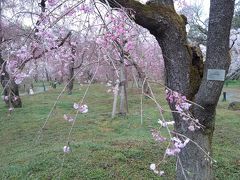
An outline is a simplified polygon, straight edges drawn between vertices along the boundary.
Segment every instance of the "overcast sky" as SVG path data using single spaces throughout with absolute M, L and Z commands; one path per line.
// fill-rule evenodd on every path
M 206 19 L 208 17 L 209 13 L 210 4 L 210 0 L 176 0 L 176 2 L 184 2 L 189 5 L 200 5 L 202 7 L 203 13 L 203 19 Z M 136 1 L 140 1 L 140 2 L 145 4 L 145 3 L 150 0 L 138 0 Z M 177 10 L 177 5 L 175 7 Z

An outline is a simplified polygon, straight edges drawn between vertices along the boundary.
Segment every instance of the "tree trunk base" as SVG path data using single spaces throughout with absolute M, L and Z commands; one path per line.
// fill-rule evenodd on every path
M 212 170 L 213 159 L 210 157 L 212 153 L 211 152 L 211 145 L 212 135 L 210 134 L 203 134 L 202 131 L 197 131 L 193 132 L 190 132 L 185 135 L 195 142 L 190 142 L 182 149 L 177 158 L 177 168 L 176 179 L 179 180 L 213 180 L 213 168 Z

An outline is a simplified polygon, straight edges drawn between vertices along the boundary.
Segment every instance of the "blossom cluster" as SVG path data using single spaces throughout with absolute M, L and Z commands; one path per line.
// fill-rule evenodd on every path
M 177 137 L 170 137 L 169 139 L 165 137 L 161 136 L 159 130 L 153 129 L 152 128 L 151 133 L 155 141 L 161 143 L 165 142 L 169 142 L 169 146 L 168 147 L 165 151 L 165 155 L 170 156 L 177 156 L 181 151 L 190 141 L 190 139 L 188 138 L 181 139 Z M 164 175 L 164 171 L 155 169 L 157 168 L 155 164 L 151 164 L 150 167 L 151 170 L 156 174 L 160 176 Z M 162 127 L 168 127 L 168 125 L 172 125 L 175 123 L 172 123 L 172 122 L 168 124 L 169 123 L 165 122 Z
M 84 4 L 82 4 L 79 8 L 78 6 L 78 10 L 83 12 L 84 13 L 92 13 L 93 12 L 93 8 L 88 5 Z
M 150 170 L 151 170 L 156 174 L 160 176 L 163 176 L 164 175 L 164 171 L 161 171 L 157 170 L 156 165 L 157 164 L 152 163 L 150 166 Z
M 116 82 L 115 87 L 112 81 L 108 81 L 106 85 L 106 87 L 110 88 L 106 90 L 108 91 L 106 92 L 111 93 L 111 91 L 114 95 L 117 94 L 118 94 L 119 90 L 119 89 L 118 85 L 120 81 L 117 79 Z
M 74 120 L 74 118 L 66 114 L 64 114 L 64 119 L 69 122 L 73 122 Z
M 189 143 L 190 139 L 188 138 L 187 138 L 183 141 L 176 137 L 172 137 L 171 140 L 172 144 L 171 142 L 171 147 L 166 149 L 165 153 L 167 154 L 165 155 L 173 156 L 178 155 L 176 154 L 180 153 L 181 149 L 183 148 Z
M 153 137 L 156 142 L 160 142 L 161 143 L 167 140 L 167 138 L 162 136 L 161 135 L 159 131 L 155 129 L 151 129 L 151 133 Z
M 170 130 L 170 126 L 173 126 L 175 123 L 175 121 L 167 121 L 163 118 L 158 120 L 158 124 L 160 125 L 160 128 L 164 128 L 168 131 L 169 135 L 169 137 L 168 138 L 161 135 L 159 129 L 151 129 L 151 133 L 153 138 L 156 142 L 161 143 L 165 142 L 169 144 L 168 145 L 165 151 L 164 156 L 164 160 L 166 156 L 177 156 L 182 150 L 190 141 L 190 139 L 184 136 L 183 137 L 179 134 L 174 133 Z M 169 103 L 169 104 L 174 105 L 176 112 L 179 113 L 183 120 L 187 122 L 189 131 L 194 131 L 202 126 L 201 125 L 191 114 L 190 109 L 190 107 L 193 105 L 187 101 L 187 100 L 186 96 L 183 96 L 179 93 L 175 91 L 167 90 L 166 91 L 166 98 Z M 151 170 L 156 174 L 160 176 L 164 175 L 164 171 L 160 170 L 157 169 L 156 164 L 151 164 L 150 166 L 150 170 Z
M 192 105 L 187 100 L 186 96 L 183 96 L 179 93 L 175 91 L 167 90 L 166 91 L 166 98 L 170 104 L 174 104 L 175 106 L 176 111 L 178 112 L 184 121 L 188 123 L 188 130 L 193 131 L 194 131 L 201 128 L 202 125 L 200 124 L 198 119 L 196 119 L 191 115 L 190 108 Z
M 74 103 L 73 108 L 79 111 L 79 112 L 83 114 L 88 112 L 88 106 L 85 104 L 82 105 L 77 103 Z
M 128 18 L 124 13 L 119 12 L 116 16 L 116 14 L 108 14 L 106 17 L 107 21 L 109 22 L 105 28 L 105 32 L 101 35 L 103 36 L 99 36 L 96 41 L 99 45 L 103 47 L 107 47 L 111 46 L 114 41 L 118 43 L 123 48 L 125 52 L 128 52 L 134 49 L 134 45 L 133 41 L 134 33 L 127 24 Z
M 40 45 L 43 47 L 48 50 L 51 50 L 53 48 L 57 48 L 57 40 L 58 38 L 53 31 L 54 30 L 50 28 L 46 28 L 44 25 L 41 25 L 37 26 L 38 31 L 39 32 L 35 33 L 38 37 L 38 38 L 43 40 L 42 44 Z
M 64 154 L 65 153 L 69 153 L 71 149 L 70 148 L 69 146 L 64 146 L 63 149 Z

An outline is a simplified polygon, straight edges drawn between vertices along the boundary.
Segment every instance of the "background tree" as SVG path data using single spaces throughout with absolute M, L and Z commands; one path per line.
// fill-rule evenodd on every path
M 183 15 L 182 14 L 183 18 L 185 15 L 187 19 L 186 19 L 188 26 L 188 39 L 192 42 L 196 42 L 200 44 L 206 45 L 207 37 L 208 22 L 208 18 L 205 17 L 203 13 L 203 8 L 202 4 L 192 4 L 190 5 L 186 4 L 185 7 L 184 5 L 180 11 Z
M 240 78 L 240 55 L 239 48 L 240 42 L 239 44 L 240 38 L 240 34 L 239 36 L 240 29 L 239 31 L 240 25 L 240 1 L 237 1 L 235 5 L 235 9 L 233 18 L 232 23 L 232 27 L 230 39 L 231 53 L 231 64 L 226 78 L 231 80 L 235 80 Z
M 5 48 L 4 50 L 4 41 L 8 41 L 12 39 L 12 37 L 7 37 L 6 32 L 9 32 L 10 29 L 7 30 L 8 27 L 5 27 L 5 33 L 4 34 L 3 26 L 4 28 L 3 19 L 3 5 L 5 1 L 1 0 L 0 3 L 0 68 L 1 66 L 0 70 L 1 84 L 3 88 L 3 98 L 5 102 L 9 108 L 15 108 L 22 107 L 22 103 L 19 94 L 19 88 L 18 86 L 7 70 L 6 65 L 7 67 L 7 62 L 4 58 L 2 52 L 7 49 Z M 7 25 L 6 21 L 5 23 L 5 26 Z
M 232 28 L 235 29 L 236 29 L 240 28 L 240 1 L 237 1 L 235 4 L 234 16 L 233 17 L 232 24 Z
M 189 26 L 188 38 L 191 42 L 201 44 L 202 47 L 206 45 L 207 39 L 208 23 L 208 19 L 205 14 L 204 16 L 203 5 L 201 4 L 194 3 L 192 4 L 187 4 L 181 8 L 180 13 L 184 14 L 187 17 L 187 21 Z M 232 21 L 232 28 L 230 37 L 231 57 L 231 64 L 227 74 L 226 79 L 230 79 L 232 80 L 239 79 L 240 75 L 240 71 L 239 50 L 239 37 L 240 19 L 240 3 L 238 0 L 235 4 L 234 15 Z

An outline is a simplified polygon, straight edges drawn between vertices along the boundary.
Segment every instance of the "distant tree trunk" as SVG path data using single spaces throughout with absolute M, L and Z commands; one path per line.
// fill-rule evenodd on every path
M 19 92 L 19 88 L 18 86 L 13 79 L 10 79 L 10 77 L 7 71 L 6 70 L 6 62 L 5 64 L 3 60 L 0 56 L 0 65 L 3 69 L 1 71 L 1 84 L 3 88 L 3 92 L 4 100 L 8 107 L 21 108 L 22 106 L 21 97 L 20 99 Z
M 122 115 L 126 115 L 126 113 L 128 110 L 127 98 L 126 85 L 126 71 L 125 66 L 123 62 L 119 62 L 121 63 L 120 66 L 120 86 L 119 84 L 120 88 L 120 101 L 119 114 Z
M 143 88 L 143 92 L 147 95 L 151 95 L 151 94 L 148 82 L 147 77 L 145 73 L 145 71 L 144 73 L 142 69 L 134 60 L 132 63 L 136 70 L 138 75 L 138 86 L 142 87 Z
M 43 89 L 44 93 L 46 91 L 46 87 L 44 81 L 42 81 Z
M 92 79 L 94 75 L 91 71 L 92 70 L 88 69 L 85 71 L 86 76 L 86 80 L 88 84 Z
M 111 75 L 111 81 L 114 82 L 116 81 L 116 70 L 113 68 L 111 68 L 111 73 L 110 71 Z
M 67 89 L 68 94 L 71 95 L 72 93 L 74 82 L 74 60 L 72 60 L 69 65 L 69 73 Z
M 192 82 L 196 71 L 190 70 L 194 65 L 192 61 L 192 51 L 188 45 L 185 26 L 186 20 L 177 14 L 174 8 L 173 0 L 154 0 L 149 5 L 145 5 L 133 0 L 109 0 L 109 4 L 113 7 L 120 7 L 120 5 L 126 8 L 131 8 L 135 12 L 134 17 L 135 22 L 150 31 L 156 38 L 161 48 L 165 64 L 166 74 L 166 86 L 173 90 L 185 95 L 188 99 L 193 101 L 203 107 L 203 109 L 198 106 L 192 106 L 192 115 L 204 126 L 204 129 L 200 129 L 193 132 L 189 132 L 188 127 L 182 117 L 178 113 L 173 112 L 176 132 L 181 134 L 187 136 L 197 143 L 211 156 L 212 152 L 211 146 L 213 133 L 215 125 L 215 116 L 217 103 L 222 90 L 224 82 L 220 81 L 211 81 L 207 79 L 207 75 L 208 69 L 217 69 L 228 70 L 230 62 L 229 49 L 229 37 L 234 8 L 235 0 L 211 0 L 207 46 L 207 51 L 202 80 L 196 83 Z M 207 159 L 204 153 L 194 144 L 190 142 L 180 153 L 177 157 L 177 167 L 176 180 L 188 179 L 195 180 L 210 180 L 214 179 L 211 161 Z M 176 111 L 174 104 L 169 104 L 172 110 Z
M 133 78 L 132 83 L 132 87 L 134 87 L 134 82 L 136 86 L 138 89 L 140 87 L 136 76 L 136 72 L 135 67 L 133 67 L 131 68 L 132 72 L 132 76 Z
M 6 70 L 6 61 L 5 63 L 2 57 L 2 42 L 3 38 L 2 27 L 2 0 L 0 0 L 0 72 L 1 84 L 3 88 L 3 94 L 5 98 L 4 99 L 5 103 L 9 106 L 7 107 L 12 107 L 16 108 L 18 107 L 22 107 L 22 103 L 19 94 L 19 89 L 17 84 L 12 80 L 10 80 L 10 77 L 7 71 Z
M 112 112 L 112 116 L 110 117 L 114 118 L 116 114 L 117 104 L 118 95 L 119 89 L 119 80 L 117 80 L 115 85 L 114 88 L 114 93 L 113 91 L 114 95 L 113 105 Z
M 61 66 L 59 72 L 60 77 L 59 77 L 58 81 L 61 85 L 64 81 L 64 62 L 61 62 Z M 56 79 L 56 78 L 55 77 L 55 79 Z
M 50 79 L 49 74 L 47 68 L 44 68 L 47 82 L 50 82 L 51 81 L 51 77 Z
M 38 66 L 36 59 L 34 62 L 35 68 L 35 72 L 34 77 L 33 77 L 35 82 L 38 82 L 39 79 Z
M 105 75 L 106 79 L 106 83 L 110 81 L 109 75 L 106 73 Z
M 72 54 L 71 60 L 69 64 L 68 82 L 66 83 L 68 83 L 67 88 L 68 94 L 71 95 L 72 93 L 73 88 L 74 84 L 74 70 L 77 68 L 81 67 L 81 66 L 83 62 L 83 58 L 82 56 L 82 61 L 79 66 L 75 68 L 74 66 L 76 53 L 76 46 L 72 44 L 71 45 L 71 40 L 69 41 L 69 45 L 71 48 L 71 56 Z M 84 53 L 83 54 L 84 56 Z

